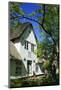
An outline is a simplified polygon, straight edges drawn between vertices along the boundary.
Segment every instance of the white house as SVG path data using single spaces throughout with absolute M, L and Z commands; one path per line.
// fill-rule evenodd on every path
M 28 23 L 24 23 L 19 26 L 16 30 L 10 30 L 10 76 L 13 77 L 22 77 L 33 76 L 35 74 L 36 75 L 43 74 L 41 70 L 41 63 L 38 62 L 37 54 L 36 56 L 35 53 L 34 53 L 37 48 L 37 38 L 33 29 L 33 27 L 31 23 L 27 22 Z

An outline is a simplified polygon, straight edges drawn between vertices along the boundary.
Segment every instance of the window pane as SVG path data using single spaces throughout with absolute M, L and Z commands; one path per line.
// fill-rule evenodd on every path
M 28 74 L 31 74 L 32 72 L 32 63 L 33 62 L 29 61 L 27 63 Z
M 27 51 L 28 49 L 28 41 L 27 43 Z
M 25 49 L 29 50 L 28 49 L 28 43 L 29 42 L 25 41 Z
M 36 72 L 38 72 L 38 64 L 36 64 Z
M 18 61 L 17 63 L 16 61 L 16 75 L 21 75 L 21 67 L 22 63 Z
M 25 50 L 26 48 L 26 40 L 25 42 Z
M 35 45 L 31 44 L 31 51 L 34 52 L 34 46 Z

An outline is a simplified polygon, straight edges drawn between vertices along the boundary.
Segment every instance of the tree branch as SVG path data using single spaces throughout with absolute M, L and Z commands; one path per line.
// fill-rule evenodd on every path
M 43 11 L 44 9 L 43 17 L 42 24 L 38 21 L 34 19 L 24 16 L 25 15 L 19 16 L 17 16 L 13 17 L 12 15 L 13 20 L 15 18 L 23 19 L 24 18 L 30 20 L 31 20 L 37 23 L 41 26 L 45 33 L 46 32 L 52 39 L 54 44 L 56 44 L 54 38 L 53 38 L 51 33 L 46 30 L 43 24 L 44 24 L 45 12 L 45 6 L 44 4 Z
M 38 23 L 40 26 L 41 24 L 42 29 L 43 27 L 44 32 L 46 32 L 52 39 L 55 45 L 55 42 L 54 38 L 53 38 L 51 33 L 46 30 L 43 25 L 44 21 L 44 20 L 43 18 L 43 23 L 42 24 L 38 21 L 34 19 L 24 16 L 19 16 L 19 19 L 25 18 L 26 19 L 31 20 Z
M 44 28 L 44 24 L 45 14 L 45 3 L 43 6 L 43 14 L 42 25 Z

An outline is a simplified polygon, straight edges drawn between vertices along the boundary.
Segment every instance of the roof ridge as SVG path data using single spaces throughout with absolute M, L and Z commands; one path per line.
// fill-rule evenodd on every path
M 32 23 L 29 22 L 25 22 L 19 25 L 18 28 L 16 28 L 16 30 L 10 31 L 10 40 L 14 41 L 15 39 L 19 38 L 23 33 L 29 25 L 33 29 Z M 33 30 L 34 34 L 35 34 L 34 30 Z M 35 36 L 36 36 L 36 35 Z

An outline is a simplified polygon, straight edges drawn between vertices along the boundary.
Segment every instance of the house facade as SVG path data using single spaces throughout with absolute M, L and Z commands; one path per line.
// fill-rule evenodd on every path
M 13 76 L 22 77 L 33 76 L 35 74 L 36 75 L 43 74 L 42 70 L 41 72 L 41 66 L 39 62 L 38 64 L 38 59 L 36 53 L 35 55 L 35 51 L 37 48 L 37 38 L 33 29 L 33 28 L 32 24 L 27 22 L 28 23 L 22 23 L 24 24 L 20 25 L 20 27 L 15 30 L 17 31 L 14 30 L 10 32 L 10 40 L 13 44 L 17 51 L 21 57 L 22 58 L 18 58 L 14 60 L 12 57 L 12 56 L 11 54 L 10 64 L 10 68 L 11 76 L 15 77 Z

